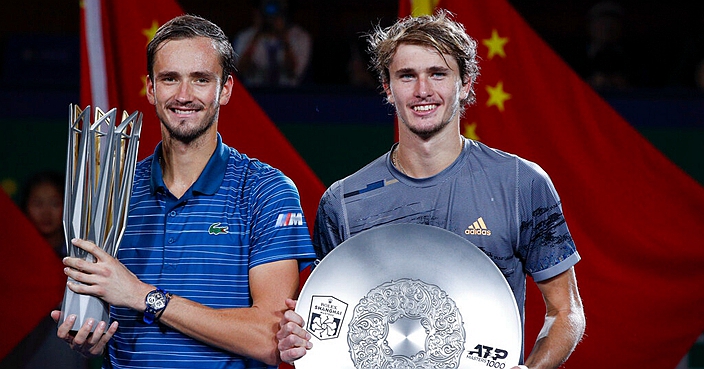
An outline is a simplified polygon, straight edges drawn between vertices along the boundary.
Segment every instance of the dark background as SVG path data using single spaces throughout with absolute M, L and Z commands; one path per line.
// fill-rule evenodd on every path
M 621 0 L 625 26 L 624 39 L 629 51 L 635 76 L 632 85 L 639 88 L 659 88 L 685 85 L 692 87 L 693 78 L 681 76 L 683 63 L 689 53 L 702 57 L 704 37 L 704 2 L 676 0 L 667 1 L 637 0 Z M 355 41 L 360 33 L 368 31 L 375 24 L 389 25 L 397 15 L 398 2 L 394 0 L 380 0 L 361 3 L 337 0 L 290 0 L 292 19 L 311 33 L 314 41 L 312 68 L 312 82 L 316 84 L 346 84 L 345 65 L 349 51 L 349 43 Z M 544 1 L 515 0 L 509 1 L 537 32 L 573 67 L 579 64 L 587 34 L 586 14 L 597 1 L 580 1 L 558 0 Z M 0 24 L 0 40 L 3 46 L 14 36 L 30 34 L 41 35 L 60 35 L 78 37 L 79 29 L 78 1 L 29 0 L 3 3 L 4 20 Z M 180 0 L 181 7 L 187 12 L 201 15 L 214 21 L 231 37 L 251 23 L 253 0 Z M 4 46 L 1 52 L 8 53 Z

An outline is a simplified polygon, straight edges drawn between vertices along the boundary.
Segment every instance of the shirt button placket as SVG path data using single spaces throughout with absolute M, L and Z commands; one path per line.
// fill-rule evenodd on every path
M 176 221 L 178 216 L 178 212 L 176 210 L 172 210 L 167 213 L 166 226 L 166 244 L 164 250 L 165 255 L 164 256 L 165 261 L 164 267 L 167 269 L 172 269 L 176 267 L 177 261 L 177 257 L 178 253 L 171 247 L 176 241 L 176 236 L 179 231 L 177 228 Z

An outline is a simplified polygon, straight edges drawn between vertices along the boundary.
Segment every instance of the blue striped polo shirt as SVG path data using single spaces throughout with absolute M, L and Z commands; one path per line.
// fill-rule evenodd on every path
M 137 164 L 126 230 L 117 255 L 118 259 L 143 281 L 160 287 L 170 292 L 213 308 L 250 307 L 252 302 L 249 290 L 249 270 L 261 264 L 288 259 L 307 261 L 315 258 L 296 186 L 281 171 L 226 146 L 219 135 L 217 148 L 198 179 L 180 199 L 176 199 L 164 185 L 161 169 L 157 159 L 161 152 L 161 144 L 157 145 L 155 153 Z M 119 327 L 109 346 L 110 366 L 117 368 L 264 368 L 263 364 L 207 345 L 157 323 L 148 326 L 142 320 L 142 313 L 125 308 L 111 307 L 111 318 L 119 321 Z

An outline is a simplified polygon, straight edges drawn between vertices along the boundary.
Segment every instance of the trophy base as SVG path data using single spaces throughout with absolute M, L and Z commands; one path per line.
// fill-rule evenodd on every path
M 103 321 L 110 324 L 109 305 L 99 298 L 93 296 L 78 294 L 66 287 L 64 297 L 61 308 L 61 317 L 59 321 L 59 325 L 63 324 L 65 318 L 73 314 L 78 316 L 71 330 L 73 332 L 79 330 L 90 317 L 95 321 L 91 331 L 94 330 L 98 322 Z M 69 277 L 68 281 L 72 283 L 79 283 Z

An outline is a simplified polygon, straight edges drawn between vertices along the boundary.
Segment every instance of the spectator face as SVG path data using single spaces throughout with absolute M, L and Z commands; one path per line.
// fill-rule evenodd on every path
M 33 188 L 29 195 L 26 212 L 28 217 L 42 235 L 46 238 L 59 232 L 63 232 L 62 224 L 63 208 L 63 194 L 50 183 L 41 183 Z

